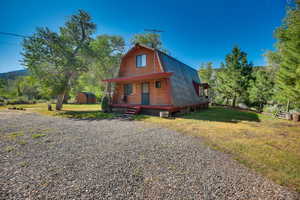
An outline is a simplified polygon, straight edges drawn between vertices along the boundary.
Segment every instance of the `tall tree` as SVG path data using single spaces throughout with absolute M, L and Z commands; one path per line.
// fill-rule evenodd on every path
M 210 83 L 212 81 L 213 71 L 212 62 L 208 62 L 206 63 L 202 63 L 199 69 L 198 70 L 199 75 L 201 80 L 201 82 Z
M 246 91 L 249 85 L 249 81 L 251 78 L 252 68 L 252 64 L 247 62 L 247 54 L 238 47 L 233 47 L 231 54 L 226 55 L 226 61 L 221 70 L 217 73 L 218 93 L 222 94 L 228 98 L 232 98 L 232 106 L 235 107 L 237 100 L 243 96 L 247 95 Z
M 199 70 L 198 68 L 198 73 L 200 77 L 201 82 L 204 83 L 208 83 L 210 87 L 208 91 L 209 93 L 209 97 L 211 102 L 214 102 L 215 92 L 215 87 L 216 83 L 215 76 L 216 72 L 213 68 L 213 63 L 211 62 L 206 62 L 208 63 L 203 63 L 201 64 Z
M 279 63 L 279 67 L 276 78 L 276 85 L 279 90 L 278 91 L 283 98 L 280 99 L 287 99 L 287 110 L 289 110 L 289 106 L 290 102 L 296 106 L 300 107 L 300 1 L 296 0 L 295 6 L 288 9 L 287 14 L 281 27 L 279 27 L 276 31 L 275 37 L 277 38 L 277 53 L 280 58 Z
M 151 48 L 153 48 L 161 50 L 165 52 L 167 51 L 163 48 L 163 47 L 161 39 L 159 34 L 155 33 L 144 33 L 140 34 L 135 34 L 132 39 L 131 41 L 132 45 L 133 45 L 137 43 L 145 45 Z
M 82 55 L 86 50 L 91 40 L 91 35 L 95 32 L 96 26 L 91 20 L 90 15 L 84 11 L 80 10 L 77 14 L 71 16 L 66 22 L 64 26 L 60 28 L 58 33 L 52 31 L 48 28 L 38 28 L 36 33 L 23 41 L 23 63 L 39 81 L 51 90 L 52 94 L 57 96 L 56 110 L 61 110 L 62 108 L 64 98 L 66 94 L 70 89 L 72 84 L 78 77 L 81 73 L 87 71 L 87 67 Z
M 125 47 L 125 42 L 123 38 L 119 36 L 99 35 L 96 39 L 91 42 L 90 47 L 90 57 L 92 62 L 90 64 L 93 75 L 96 80 L 99 80 L 99 83 L 101 83 L 101 80 L 112 78 L 116 76 L 120 65 L 121 58 L 124 53 Z M 111 92 L 111 83 L 107 83 L 105 89 L 105 93 L 110 96 Z M 103 84 L 102 87 L 103 89 Z
M 272 72 L 269 70 L 259 70 L 255 72 L 254 73 L 254 80 L 250 80 L 250 86 L 248 90 L 251 103 L 258 104 L 259 106 L 259 110 L 262 111 L 264 106 L 268 101 L 272 99 L 272 95 L 274 94 L 274 86 L 273 79 L 271 75 Z

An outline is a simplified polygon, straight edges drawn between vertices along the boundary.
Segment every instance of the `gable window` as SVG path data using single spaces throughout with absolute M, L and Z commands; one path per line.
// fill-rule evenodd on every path
M 128 95 L 132 94 L 132 84 L 125 84 L 124 87 L 124 95 Z
M 161 88 L 161 81 L 155 81 L 155 87 L 157 88 Z
M 145 67 L 146 65 L 146 54 L 140 54 L 142 55 L 137 55 L 136 58 L 136 67 Z

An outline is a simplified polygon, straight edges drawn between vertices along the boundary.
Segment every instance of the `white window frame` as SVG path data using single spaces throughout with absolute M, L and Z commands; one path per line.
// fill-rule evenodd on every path
M 136 58 L 136 67 L 139 67 L 137 68 L 142 67 L 146 67 L 147 63 L 147 55 L 145 54 L 139 54 L 141 55 L 137 55 Z

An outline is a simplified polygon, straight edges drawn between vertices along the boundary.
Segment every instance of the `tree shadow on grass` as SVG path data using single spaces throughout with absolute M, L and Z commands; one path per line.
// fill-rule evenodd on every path
M 114 119 L 118 116 L 117 115 L 113 113 L 105 113 L 101 111 L 64 111 L 57 114 L 59 116 L 66 117 L 71 119 L 80 120 L 90 120 L 90 121 L 95 120 L 99 120 L 110 119 L 108 120 Z
M 234 109 L 218 107 L 212 107 L 208 109 L 195 112 L 181 116 L 181 118 L 187 119 L 200 120 L 213 121 L 217 122 L 221 122 L 236 123 L 242 121 L 260 122 L 259 116 L 257 113 L 253 112 L 246 111 L 242 111 Z

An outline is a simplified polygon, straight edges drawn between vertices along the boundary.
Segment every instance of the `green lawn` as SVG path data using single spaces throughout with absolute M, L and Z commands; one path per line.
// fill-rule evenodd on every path
M 214 107 L 207 110 L 191 113 L 175 119 L 163 119 L 158 117 L 140 116 L 136 119 L 157 124 L 189 135 L 201 137 L 205 143 L 213 148 L 229 154 L 235 159 L 265 176 L 280 184 L 294 189 L 300 193 L 300 123 L 290 121 L 275 119 L 271 117 L 255 113 L 228 109 L 218 107 Z
M 47 115 L 55 116 L 59 116 L 71 118 L 82 119 L 105 119 L 114 117 L 116 115 L 109 113 L 103 113 L 101 110 L 101 106 L 98 104 L 64 104 L 63 107 L 62 111 L 55 111 L 55 104 L 51 104 L 54 111 L 47 111 L 48 105 L 44 103 L 39 103 L 41 104 L 28 104 L 16 105 L 0 106 L 0 110 L 2 109 L 6 109 L 14 107 L 23 108 L 27 110 L 23 112 L 34 112 Z

